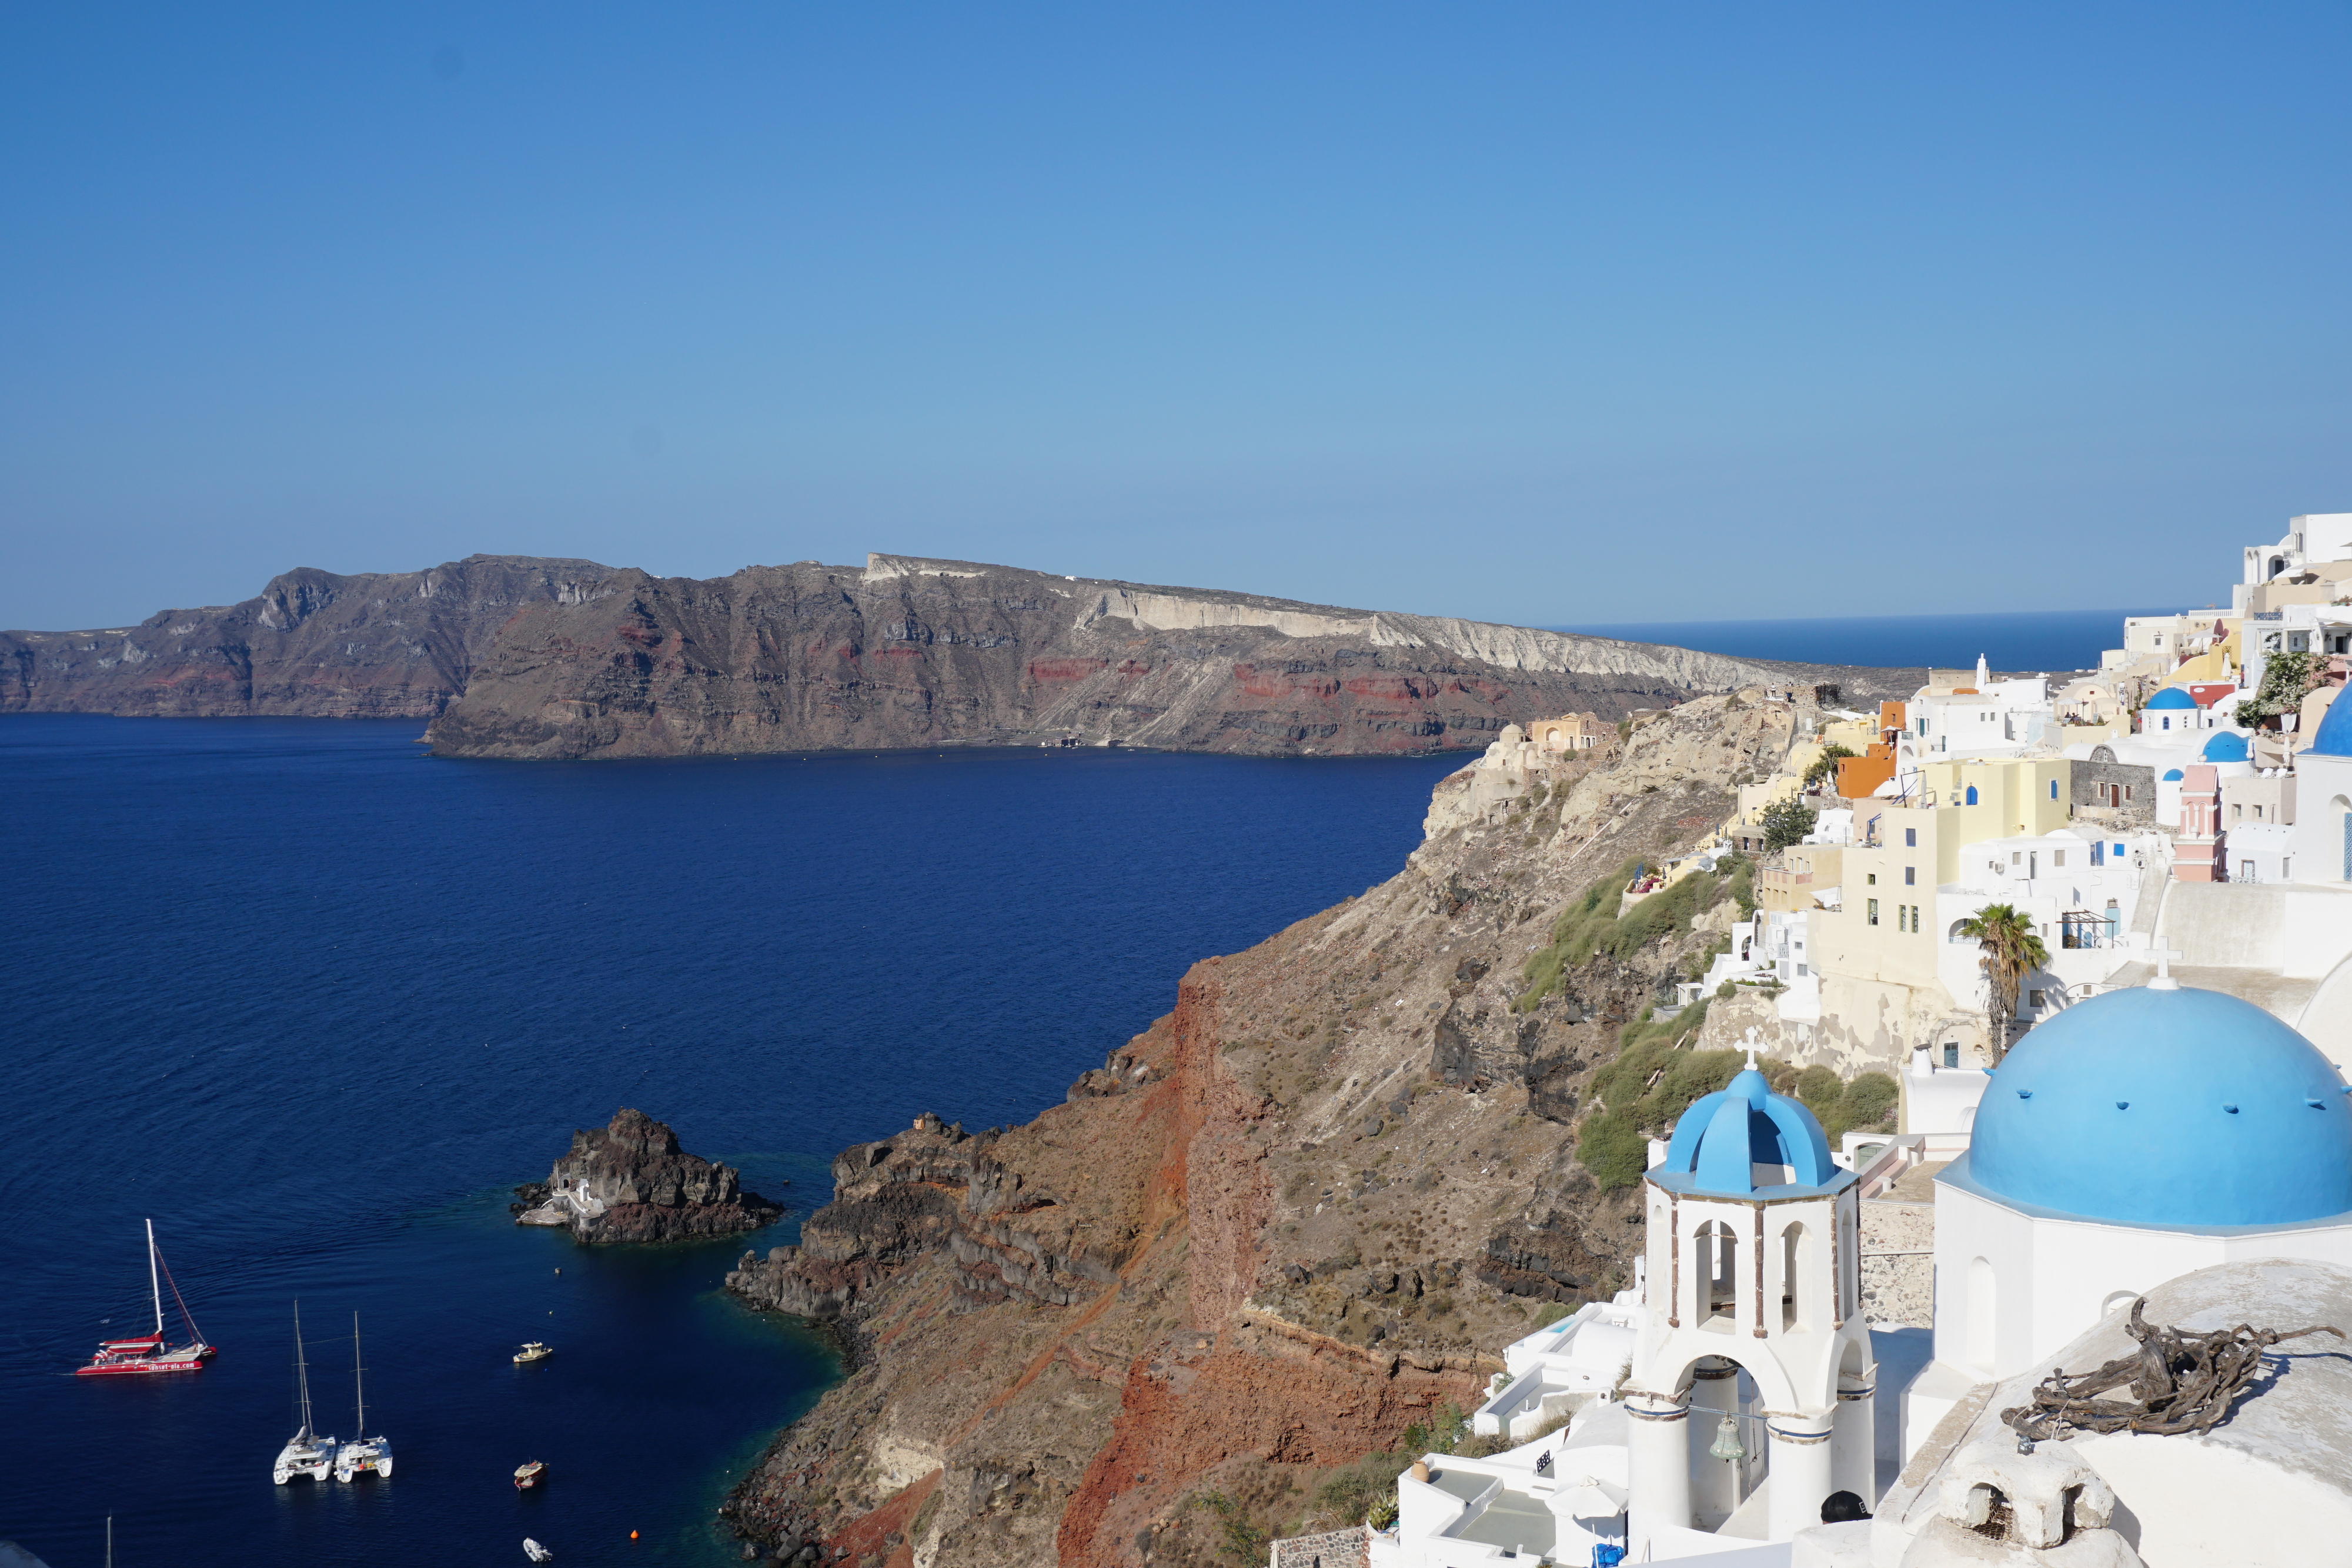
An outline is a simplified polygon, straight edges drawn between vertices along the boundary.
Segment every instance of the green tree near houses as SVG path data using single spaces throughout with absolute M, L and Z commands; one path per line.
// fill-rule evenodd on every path
M 2262 681 L 2253 698 L 2240 704 L 2239 714 L 2241 720 L 2273 723 L 2284 714 L 2297 711 L 2304 697 L 2322 682 L 2325 663 L 2316 653 L 2289 652 L 2270 655 L 2265 663 Z
M 1842 744 L 1829 743 L 1809 767 L 1803 777 L 1803 785 L 1809 790 L 1835 774 L 1838 760 L 1860 755 Z
M 1763 809 L 1761 825 L 1766 829 L 1766 843 L 1768 851 L 1776 851 L 1799 842 L 1815 829 L 1818 820 L 1817 813 L 1794 798 L 1773 802 Z
M 2011 904 L 1989 904 L 1958 925 L 1960 936 L 1979 943 L 1981 967 L 1988 978 L 1988 1024 L 1995 1066 L 2008 1051 L 2022 978 L 2049 963 L 2049 951 L 2028 917 Z

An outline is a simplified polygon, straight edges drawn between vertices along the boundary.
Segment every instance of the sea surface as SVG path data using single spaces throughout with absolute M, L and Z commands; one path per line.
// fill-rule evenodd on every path
M 2174 613 L 2174 608 L 1798 619 L 1588 624 L 1550 628 L 1751 658 L 1894 668 L 1972 669 L 1981 654 L 1995 671 L 2054 673 L 2098 668 L 2102 650 L 2120 647 L 2125 617 Z
M 1192 961 L 1240 948 L 1392 874 L 1416 842 L 1430 785 L 1465 758 L 1276 760 L 1061 749 L 570 765 L 425 760 L 413 723 L 23 716 L 0 717 L 0 879 L 10 916 L 0 967 L 0 1195 L 14 1241 L 0 1291 L 0 1530 L 58 1568 L 99 1565 L 110 1511 L 120 1568 L 520 1563 L 527 1534 L 574 1564 L 736 1563 L 711 1514 L 729 1483 L 838 1371 L 824 1341 L 793 1322 L 747 1312 L 719 1290 L 734 1256 L 792 1239 L 797 1214 L 828 1197 L 830 1156 L 931 1110 L 976 1128 L 1026 1120 L 1164 1010 Z M 796 1212 L 770 1231 L 697 1247 L 587 1249 L 509 1222 L 509 1194 L 623 1104 L 641 1108 Z M 352 1434 L 354 1312 L 363 1334 L 369 1434 L 393 1439 L 393 1479 L 273 1486 L 269 1463 L 291 1430 L 293 1313 L 299 1299 L 320 1429 Z M 98 1339 L 147 1329 L 142 1219 L 151 1216 L 184 1301 L 220 1355 L 194 1376 L 89 1379 L 68 1375 Z M 551 1467 L 541 1490 L 518 1495 L 509 1473 L 529 1458 Z M 558 1347 L 550 1362 L 517 1368 L 509 1353 L 531 1337 Z

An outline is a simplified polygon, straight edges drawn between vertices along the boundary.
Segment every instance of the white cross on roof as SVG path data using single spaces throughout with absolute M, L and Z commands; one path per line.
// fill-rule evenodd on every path
M 2169 965 L 2172 960 L 2184 957 L 2186 954 L 2178 949 L 2151 947 L 2147 955 L 2158 965 L 2158 975 L 2145 984 L 2147 988 L 2169 990 L 2181 988 L 2179 981 L 2169 974 Z

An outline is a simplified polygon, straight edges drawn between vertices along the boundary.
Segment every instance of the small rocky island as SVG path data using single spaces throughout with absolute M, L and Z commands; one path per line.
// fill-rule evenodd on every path
M 622 1108 L 605 1128 L 575 1130 L 570 1152 L 555 1163 L 546 1181 L 518 1187 L 517 1223 L 525 1225 L 567 1226 L 583 1243 L 650 1242 L 705 1238 L 767 1226 L 782 1215 L 782 1207 L 741 1187 L 736 1169 L 682 1152 L 672 1128 L 635 1109 Z

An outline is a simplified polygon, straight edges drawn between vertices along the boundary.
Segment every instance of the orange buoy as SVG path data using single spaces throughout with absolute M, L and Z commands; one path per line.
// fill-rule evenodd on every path
M 638 1539 L 639 1532 L 633 1529 L 630 1532 L 630 1539 L 635 1540 Z

